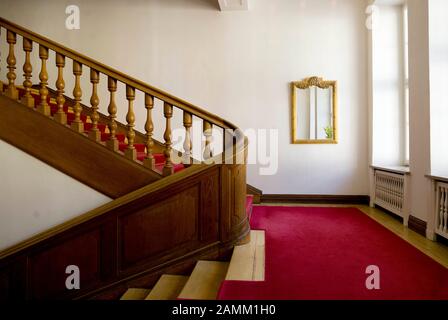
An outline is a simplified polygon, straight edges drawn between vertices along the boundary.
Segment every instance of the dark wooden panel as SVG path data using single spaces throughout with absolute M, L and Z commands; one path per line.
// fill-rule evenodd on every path
M 69 294 L 69 290 L 65 287 L 65 282 L 68 275 L 65 272 L 67 266 L 72 265 L 78 266 L 80 270 L 80 285 L 82 290 L 89 288 L 96 284 L 100 279 L 100 230 L 94 230 L 66 241 L 56 246 L 31 255 L 29 259 L 29 283 L 32 299 L 42 299 L 52 297 L 60 297 Z
M 424 221 L 414 216 L 410 215 L 409 217 L 408 224 L 409 229 L 410 229 L 416 232 L 425 237 L 426 237 L 427 222 Z
M 10 275 L 9 270 L 3 270 L 0 274 L 0 301 L 9 300 L 10 300 L 10 289 L 11 291 L 10 280 L 11 276 Z
M 137 163 L 132 161 L 117 153 L 109 150 L 104 146 L 91 140 L 86 136 L 73 131 L 67 127 L 59 124 L 55 121 L 49 121 L 48 118 L 35 111 L 5 97 L 0 95 L 0 138 L 91 187 L 113 198 L 117 198 L 157 180 L 161 179 L 161 176 Z
M 23 300 L 26 298 L 27 272 L 27 256 L 21 256 L 14 260 L 6 264 L 0 263 L 0 301 L 5 300 Z
M 233 239 L 236 234 L 243 236 L 240 240 L 244 238 L 240 243 L 241 244 L 251 241 L 247 236 L 250 231 L 249 223 L 245 208 L 246 194 L 246 165 L 222 165 L 222 218 L 220 222 L 221 226 L 221 240 L 225 242 L 229 239 Z
M 201 185 L 201 211 L 200 220 L 201 232 L 200 236 L 202 241 L 219 241 L 219 226 L 220 204 L 220 193 L 216 190 L 220 190 L 219 181 L 219 171 L 217 171 L 211 175 L 206 177 L 202 180 Z
M 261 201 L 267 203 L 309 203 L 332 204 L 369 204 L 369 196 L 363 195 L 304 195 L 282 194 L 263 194 L 261 197 Z
M 125 268 L 134 264 L 139 261 L 148 259 L 162 252 L 166 253 L 185 243 L 198 239 L 199 205 L 199 186 L 197 185 L 168 198 L 163 201 L 119 218 L 119 228 L 120 232 L 119 239 L 121 250 L 121 265 Z

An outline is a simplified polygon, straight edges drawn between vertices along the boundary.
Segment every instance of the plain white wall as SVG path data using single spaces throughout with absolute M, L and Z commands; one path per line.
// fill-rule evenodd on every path
M 0 154 L 1 158 L 0 177 L 0 250 L 4 249 L 36 234 L 44 231 L 53 226 L 57 225 L 110 201 L 111 199 L 105 196 L 16 148 L 0 140 Z
M 408 0 L 409 40 L 409 82 L 410 94 L 409 98 L 410 108 L 410 159 L 411 181 L 411 214 L 423 220 L 427 221 L 428 211 L 429 206 L 430 182 L 425 175 L 430 173 L 431 165 L 431 158 L 430 149 L 431 145 L 430 132 L 430 97 L 429 74 L 429 57 L 428 0 Z
M 448 1 L 444 0 L 430 0 L 429 13 L 429 43 L 430 65 L 430 83 L 431 89 L 430 93 L 431 105 L 431 172 L 436 175 L 448 176 L 448 149 L 447 145 L 448 137 L 448 49 L 448 21 L 447 17 L 448 7 Z
M 365 1 L 355 0 L 332 1 L 328 0 L 299 1 L 295 0 L 255 0 L 249 12 L 219 12 L 213 0 L 172 0 L 96 1 L 78 0 L 62 1 L 44 0 L 39 2 L 39 6 L 32 5 L 30 0 L 3 0 L 0 4 L 1 16 L 28 28 L 126 73 L 198 105 L 237 124 L 242 128 L 279 129 L 279 172 L 273 176 L 259 176 L 258 166 L 248 166 L 248 182 L 268 193 L 311 194 L 368 194 L 368 188 L 367 39 Z M 339 81 L 339 145 L 290 145 L 290 94 L 289 83 L 313 75 Z M 81 29 L 72 31 L 65 29 L 65 7 L 70 4 L 78 4 L 81 11 Z M 143 128 L 145 110 L 140 100 L 136 102 L 137 128 Z M 119 115 L 122 120 L 126 112 L 125 97 L 121 94 L 118 101 L 122 101 Z M 165 125 L 157 121 L 156 126 L 159 130 L 155 137 L 160 137 Z M 71 80 L 71 62 L 67 62 L 66 79 Z M 86 95 L 90 95 L 90 89 L 86 84 L 83 88 Z M 72 83 L 67 81 L 67 91 L 72 92 Z M 106 111 L 107 104 L 103 99 L 101 110 Z M 84 77 L 88 78 L 88 69 L 84 68 Z M 156 108 L 155 113 L 161 114 L 161 108 Z M 175 124 L 181 126 L 181 121 L 176 119 Z M 105 90 L 103 77 L 101 90 Z M 49 81 L 54 84 L 54 76 Z

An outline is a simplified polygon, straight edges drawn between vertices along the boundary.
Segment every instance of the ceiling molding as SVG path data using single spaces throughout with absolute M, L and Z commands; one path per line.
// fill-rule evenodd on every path
M 249 9 L 249 1 L 251 0 L 218 0 L 219 6 L 221 11 L 248 11 Z

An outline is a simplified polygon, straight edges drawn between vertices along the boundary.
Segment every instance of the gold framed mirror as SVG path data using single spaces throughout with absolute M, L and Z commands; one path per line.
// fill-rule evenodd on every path
M 338 144 L 337 115 L 337 81 L 330 81 L 317 77 L 312 77 L 299 81 L 291 82 L 292 98 L 292 144 Z

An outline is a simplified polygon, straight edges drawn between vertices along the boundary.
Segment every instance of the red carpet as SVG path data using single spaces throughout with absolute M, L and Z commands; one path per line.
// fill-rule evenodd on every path
M 324 299 L 354 299 L 358 300 L 371 299 L 395 300 L 400 299 L 448 299 L 448 270 L 421 252 L 356 209 L 352 208 L 312 208 L 290 207 L 254 207 L 251 224 L 253 229 L 266 230 L 266 259 L 265 282 L 226 281 L 222 284 L 218 299 L 291 299 L 295 300 Z M 380 269 L 380 290 L 366 290 L 365 282 L 368 276 L 365 272 L 368 265 L 377 265 Z
M 146 148 L 145 144 L 141 143 L 133 143 L 137 153 L 137 160 L 142 161 L 146 158 Z M 116 137 L 119 142 L 119 149 L 122 153 L 126 150 L 128 145 L 126 141 L 126 132 L 117 132 Z M 97 127 L 101 133 L 101 141 L 105 142 L 109 140 L 110 134 L 106 132 L 107 124 L 108 123 L 104 123 L 100 120 Z M 154 154 L 156 170 L 162 171 L 165 164 L 165 155 L 158 153 L 160 154 Z M 64 113 L 66 113 L 67 117 L 67 124 L 70 125 L 75 120 L 75 116 L 73 112 L 69 112 L 69 106 L 67 102 L 66 102 L 63 108 Z M 84 130 L 87 135 L 93 127 L 92 123 L 87 122 L 88 116 L 82 113 L 81 114 L 80 118 L 84 125 Z M 47 98 L 47 101 L 51 109 L 51 114 L 53 117 L 57 110 L 57 105 L 50 102 L 50 94 Z M 34 99 L 35 109 L 39 105 L 41 100 L 39 95 L 31 93 Z M 174 172 L 180 171 L 184 168 L 183 164 L 173 164 L 174 168 Z M 25 92 L 23 89 L 19 89 L 19 97 L 23 96 Z

